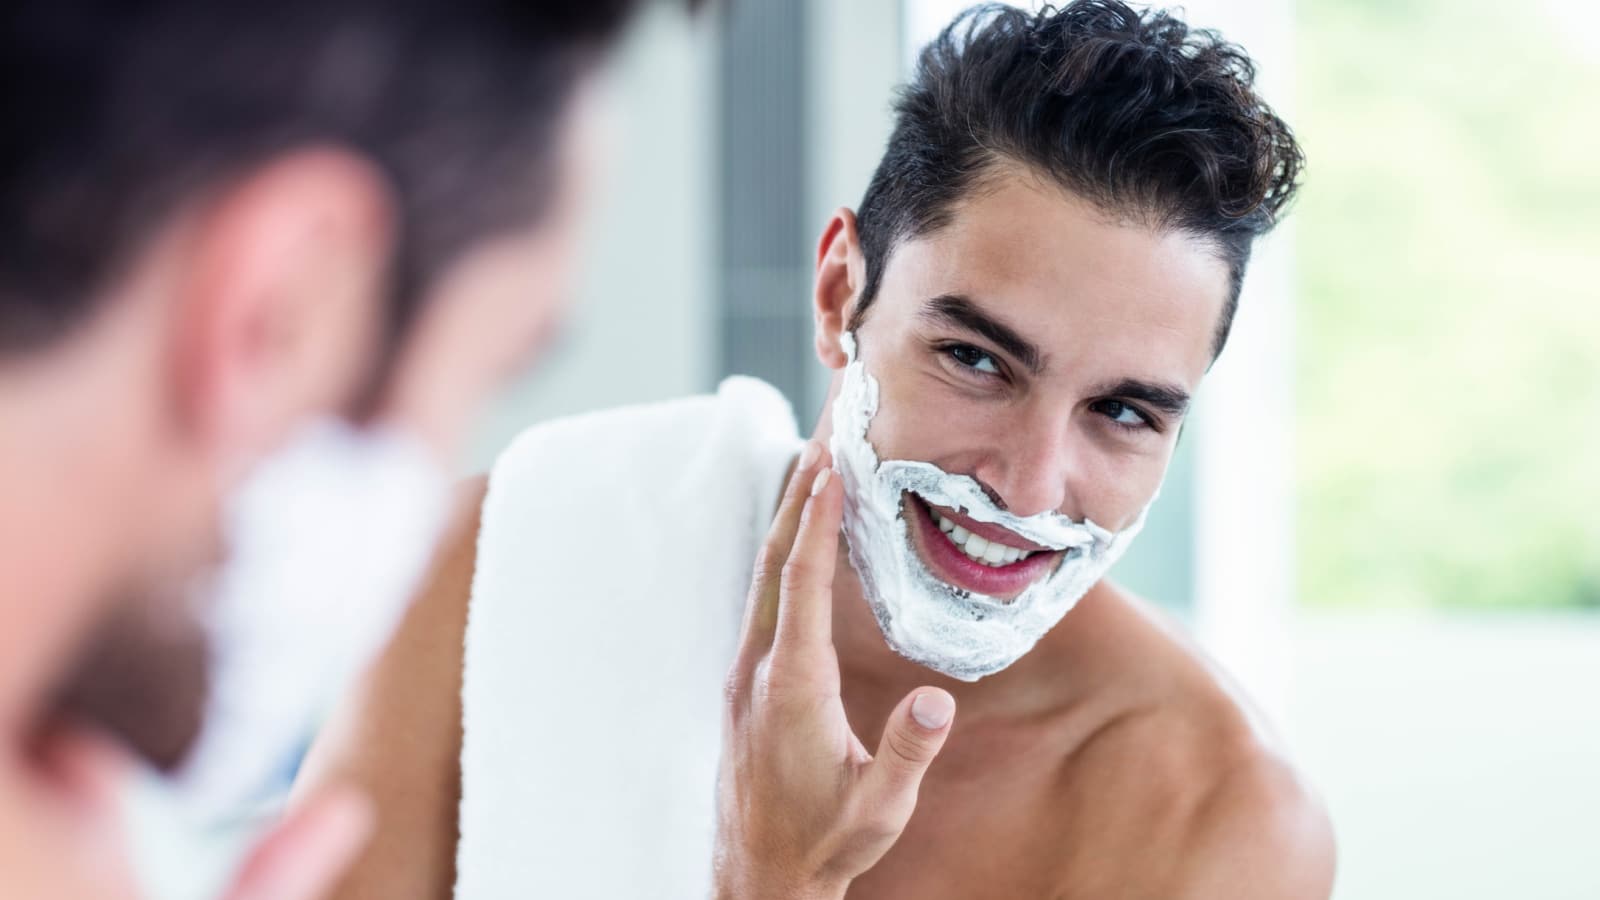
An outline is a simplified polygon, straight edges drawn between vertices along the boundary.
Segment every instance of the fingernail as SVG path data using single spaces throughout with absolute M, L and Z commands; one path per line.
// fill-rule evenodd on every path
M 818 494 L 824 489 L 830 478 L 832 471 L 831 467 L 820 470 L 813 483 L 811 490 L 811 495 L 814 496 Z
M 803 471 L 815 463 L 820 454 L 820 447 L 816 441 L 807 441 L 801 454 L 798 461 L 798 468 Z
M 918 695 L 913 701 L 911 711 L 913 718 L 924 728 L 930 730 L 939 730 L 946 726 L 951 720 L 954 710 L 954 701 L 948 694 L 938 691 L 929 691 Z

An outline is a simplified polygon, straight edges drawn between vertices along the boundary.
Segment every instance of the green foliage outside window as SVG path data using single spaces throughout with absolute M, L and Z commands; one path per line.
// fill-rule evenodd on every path
M 1293 215 L 1297 272 L 1297 356 L 1300 597 L 1313 605 L 1396 608 L 1600 608 L 1600 37 L 1586 2 L 1542 0 L 1507 5 L 1479 0 L 1301 0 L 1297 5 L 1297 128 L 1310 159 L 1304 194 Z

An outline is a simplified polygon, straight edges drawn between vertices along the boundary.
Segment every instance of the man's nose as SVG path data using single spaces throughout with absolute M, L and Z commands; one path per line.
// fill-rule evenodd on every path
M 1076 519 L 1082 516 L 1072 492 L 1082 471 L 1084 448 L 1074 441 L 1068 415 L 1035 412 L 1017 416 L 1011 429 L 995 443 L 992 453 L 976 474 L 1000 499 L 1007 511 L 1019 516 L 1061 511 Z

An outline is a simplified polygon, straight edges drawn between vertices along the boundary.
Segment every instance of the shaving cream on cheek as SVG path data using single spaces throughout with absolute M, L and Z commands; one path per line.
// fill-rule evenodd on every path
M 1113 565 L 1143 526 L 1149 505 L 1127 529 L 1113 533 L 1087 520 L 1079 523 L 1054 512 L 1020 518 L 996 507 L 974 478 L 947 473 L 926 461 L 880 460 L 866 436 L 880 401 L 879 384 L 861 362 L 852 332 L 840 338 L 848 359 L 840 391 L 831 409 L 833 434 L 829 445 L 845 490 L 843 525 L 851 562 L 888 645 L 904 657 L 952 677 L 970 682 L 1008 667 L 1033 647 Z M 908 491 L 932 505 L 960 510 L 976 521 L 996 524 L 1029 541 L 1065 552 L 1056 569 L 1007 602 L 949 585 L 931 573 L 914 549 L 901 502 Z

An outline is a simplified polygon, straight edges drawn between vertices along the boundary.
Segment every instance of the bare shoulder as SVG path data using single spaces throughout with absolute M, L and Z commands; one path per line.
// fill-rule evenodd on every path
M 1097 638 L 1109 638 L 1120 658 L 1102 663 L 1134 686 L 1129 703 L 1084 743 L 1072 762 L 1080 780 L 1095 785 L 1077 806 L 1076 817 L 1104 817 L 1113 825 L 1091 842 L 1101 859 L 1120 859 L 1137 870 L 1138 896 L 1231 900 L 1325 900 L 1331 893 L 1335 855 L 1332 828 L 1325 809 L 1248 699 L 1192 644 L 1130 594 L 1115 589 L 1097 600 Z M 1127 889 L 1126 871 L 1118 881 Z
M 1331 824 L 1324 809 L 1295 772 L 1283 761 L 1266 755 L 1240 761 L 1232 770 L 1218 773 L 1210 791 L 1191 817 L 1186 844 L 1168 896 L 1204 900 L 1211 898 L 1325 900 L 1331 895 L 1335 864 L 1335 849 Z
M 486 479 L 480 476 L 461 485 L 455 523 L 431 565 L 425 584 L 384 652 L 354 692 L 342 702 L 312 748 L 295 786 L 296 798 L 329 782 L 360 786 L 376 807 L 376 832 L 332 897 L 434 898 L 448 895 L 453 888 L 458 804 L 460 795 L 461 705 L 460 697 L 465 633 Z

